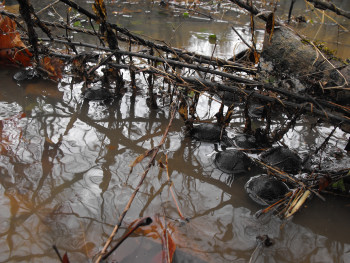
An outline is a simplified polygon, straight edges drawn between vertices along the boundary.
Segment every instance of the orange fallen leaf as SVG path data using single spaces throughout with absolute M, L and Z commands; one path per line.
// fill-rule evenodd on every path
M 117 148 L 117 146 L 113 145 L 107 145 L 107 148 L 110 150 L 116 150 Z
M 68 257 L 67 252 L 66 252 L 63 257 L 62 260 L 63 263 L 69 263 L 70 262 Z
M 321 191 L 328 187 L 329 185 L 332 181 L 330 177 L 331 176 L 326 175 L 322 177 L 319 180 L 319 189 L 317 190 Z
M 0 61 L 6 64 L 16 64 L 21 66 L 26 67 L 31 65 L 31 59 L 32 55 L 29 51 L 26 46 L 22 41 L 19 33 L 16 29 L 16 24 L 13 20 L 8 17 L 0 15 Z
M 168 223 L 167 228 L 164 227 L 162 222 L 158 215 L 153 218 L 153 223 L 149 225 L 138 228 L 135 232 L 136 233 L 144 236 L 149 237 L 157 241 L 161 240 L 162 247 L 162 251 L 155 256 L 153 260 L 155 262 L 172 262 L 173 257 L 176 249 L 176 245 L 171 236 L 171 235 L 175 230 L 174 226 L 169 224 Z M 135 221 L 128 227 L 131 228 Z
M 271 13 L 267 18 L 266 27 L 266 31 L 269 35 L 269 41 L 270 43 L 274 32 L 275 21 L 275 17 L 274 13 Z
M 118 14 L 126 14 L 137 13 L 141 13 L 143 12 L 142 9 L 131 10 L 125 7 L 121 10 L 123 11 L 114 11 L 111 13 Z
M 52 58 L 48 57 L 44 57 L 40 62 L 41 66 L 49 73 L 49 78 L 55 80 L 61 79 L 62 77 L 62 72 L 64 64 L 63 61 L 57 58 L 53 57 Z

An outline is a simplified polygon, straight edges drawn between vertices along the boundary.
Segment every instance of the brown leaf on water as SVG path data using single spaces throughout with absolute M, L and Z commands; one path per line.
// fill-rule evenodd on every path
M 250 28 L 253 35 L 255 31 L 255 26 L 254 17 L 251 13 L 250 18 Z
M 113 145 L 107 145 L 106 147 L 110 150 L 116 150 L 117 148 L 117 146 Z
M 66 252 L 63 257 L 62 259 L 62 263 L 70 263 L 70 262 L 68 258 L 67 252 Z
M 162 250 L 154 258 L 153 262 L 172 262 L 173 257 L 176 249 L 176 244 L 170 234 L 175 232 L 175 228 L 174 225 L 168 224 L 166 229 L 164 226 L 159 216 L 155 216 L 151 218 L 153 219 L 153 223 L 149 225 L 138 228 L 135 232 L 137 234 L 152 238 L 156 241 L 160 241 L 162 245 Z M 135 222 L 135 221 L 127 228 L 130 229 Z
M 55 80 L 61 79 L 62 77 L 62 72 L 64 64 L 65 63 L 61 60 L 57 58 L 53 57 L 52 58 L 48 57 L 43 57 L 45 58 L 41 59 L 40 64 L 47 72 L 49 74 L 49 78 Z
M 267 18 L 266 27 L 266 31 L 269 35 L 269 41 L 270 43 L 273 35 L 275 22 L 275 20 L 274 13 L 271 13 Z
M 162 243 L 163 247 L 162 254 L 162 262 L 172 262 L 173 257 L 176 249 L 176 245 L 167 229 L 163 229 L 163 236 Z
M 16 24 L 13 20 L 8 17 L 0 15 L 0 61 L 5 64 L 16 64 L 21 66 L 26 67 L 31 65 L 31 59 L 32 55 L 29 51 L 26 46 L 22 41 L 19 33 L 16 29 Z
M 121 10 L 123 11 L 114 11 L 111 13 L 116 14 L 127 14 L 138 13 L 142 13 L 143 11 L 142 9 L 138 9 L 134 10 L 135 9 L 129 9 L 125 7 Z
M 160 159 L 158 163 L 160 168 L 164 169 L 166 167 Z
M 188 111 L 187 102 L 186 104 L 185 100 L 182 99 L 180 105 L 179 104 L 179 109 L 178 111 L 180 115 L 184 120 L 185 121 L 189 120 L 188 119 Z
M 232 105 L 234 104 L 230 105 L 226 113 L 225 117 L 224 122 L 226 126 L 229 125 L 230 121 L 231 121 L 234 110 L 234 105 Z
M 0 2 L 0 10 L 5 10 L 10 13 L 18 14 L 19 12 L 19 5 L 17 1 L 6 1 L 4 2 L 5 6 L 3 6 Z
M 260 58 L 260 54 L 255 50 L 254 51 L 254 56 L 255 64 L 259 63 Z
M 319 179 L 319 189 L 317 190 L 321 191 L 328 187 L 331 182 L 331 178 L 327 175 L 324 176 Z
M 83 252 L 84 250 L 87 256 L 88 257 L 90 258 L 94 253 L 94 248 L 95 250 L 96 246 L 93 242 L 87 242 L 86 244 L 85 242 L 81 249 Z

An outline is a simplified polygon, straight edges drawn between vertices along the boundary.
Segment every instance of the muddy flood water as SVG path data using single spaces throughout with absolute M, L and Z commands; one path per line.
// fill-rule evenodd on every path
M 52 246 L 56 245 L 62 256 L 66 251 L 71 262 L 93 262 L 112 231 L 120 215 L 135 189 L 147 163 L 147 158 L 135 167 L 129 176 L 130 166 L 136 158 L 159 143 L 170 119 L 167 98 L 158 97 L 159 109 L 149 109 L 143 76 L 137 78 L 138 94 L 132 94 L 126 74 L 126 93 L 108 102 L 84 101 L 81 95 L 82 82 L 72 82 L 71 76 L 66 76 L 58 83 L 40 80 L 17 83 L 11 78 L 19 69 L 0 66 L 0 262 L 60 262 Z M 215 150 L 214 144 L 196 141 L 184 135 L 184 121 L 177 115 L 170 129 L 168 137 L 157 158 L 164 162 L 167 153 L 169 182 L 165 168 L 161 169 L 157 163 L 151 169 L 124 220 L 116 240 L 121 237 L 128 225 L 136 219 L 147 216 L 157 218 L 171 230 L 171 236 L 176 246 L 174 262 L 283 262 L 287 263 L 304 262 L 350 262 L 350 198 L 325 194 L 326 202 L 314 196 L 292 219 L 282 220 L 270 214 L 255 218 L 255 213 L 264 207 L 253 202 L 245 192 L 244 185 L 254 173 L 239 176 L 226 174 L 217 169 L 213 162 Z M 229 58 L 245 47 L 231 29 L 232 25 L 249 40 L 249 17 L 231 3 L 225 2 L 204 6 L 202 11 L 212 12 L 215 21 L 199 15 L 183 16 L 183 10 L 161 8 L 158 3 L 147 1 L 109 1 L 108 8 L 110 21 L 139 34 L 166 41 L 174 46 L 207 55 Z M 296 1 L 293 15 L 303 15 L 313 23 L 292 25 L 310 37 L 322 40 L 342 58 L 350 58 L 350 34 L 328 18 L 321 24 L 322 15 L 305 7 L 304 1 Z M 164 230 L 158 223 L 158 228 L 132 235 L 112 255 L 109 262 L 158 262 L 162 250 L 160 238 L 153 237 Z M 316 124 L 317 118 L 305 116 L 281 139 L 285 144 L 302 156 L 317 148 L 334 128 L 326 124 Z M 349 135 L 337 129 L 322 155 L 322 162 L 335 169 L 350 167 L 350 156 L 344 151 Z M 200 119 L 213 121 L 221 104 L 203 94 L 197 108 Z M 242 108 L 236 106 L 233 119 L 227 130 L 230 138 L 242 131 L 244 124 Z M 256 236 L 268 235 L 273 241 L 273 245 L 267 248 L 257 244 Z M 281 19 L 286 20 L 290 1 L 281 1 L 278 10 Z M 188 221 L 181 220 L 170 190 L 170 185 L 183 215 Z M 341 9 L 350 10 L 350 1 L 334 1 Z M 337 22 L 350 31 L 350 21 L 337 16 Z M 36 9 L 40 10 L 50 2 L 32 1 Z M 209 34 L 216 34 L 218 39 L 216 46 L 208 42 Z M 263 26 L 257 26 L 257 39 L 262 40 L 264 32 Z M 332 151 L 340 151 L 344 156 L 339 160 L 330 156 Z M 286 117 L 282 115 L 274 120 L 273 127 L 280 125 Z M 45 11 L 48 20 L 56 15 L 51 8 Z M 93 1 L 76 1 L 89 8 Z

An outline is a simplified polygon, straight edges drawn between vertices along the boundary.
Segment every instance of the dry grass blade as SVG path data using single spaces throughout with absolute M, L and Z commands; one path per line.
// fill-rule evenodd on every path
M 349 112 L 350 114 L 350 107 L 348 106 L 346 106 L 334 103 L 334 102 L 329 101 L 327 102 L 338 107 L 344 110 L 345 111 Z
M 298 198 L 296 203 L 292 206 L 292 210 L 291 211 L 286 213 L 285 216 L 285 218 L 288 218 L 297 212 L 305 202 L 308 197 L 310 196 L 311 192 L 310 190 L 307 190 L 303 191 L 302 195 Z
M 276 207 L 276 206 L 281 205 L 292 195 L 292 192 L 288 192 L 283 198 L 273 204 L 272 204 L 266 208 L 262 210 L 262 213 L 266 213 L 270 211 L 272 211 L 270 210 Z
M 274 32 L 275 18 L 275 17 L 274 13 L 272 13 L 268 15 L 266 25 L 266 31 L 269 35 L 269 41 L 270 43 Z
M 331 87 L 323 88 L 326 89 L 336 89 L 334 88 L 341 89 L 350 89 L 350 88 L 344 88 L 345 85 L 349 85 L 348 81 L 347 80 L 341 72 L 332 64 L 320 50 L 314 43 L 310 42 L 310 43 L 315 49 L 323 58 L 324 59 L 331 65 L 344 80 L 344 84 L 339 86 Z
M 175 204 L 178 212 L 181 219 L 183 220 L 185 219 L 181 211 L 174 193 L 173 188 L 172 189 L 173 184 L 171 182 L 170 188 L 169 186 L 171 194 Z M 168 181 L 170 181 L 169 169 L 168 164 L 168 156 L 166 153 L 166 170 Z

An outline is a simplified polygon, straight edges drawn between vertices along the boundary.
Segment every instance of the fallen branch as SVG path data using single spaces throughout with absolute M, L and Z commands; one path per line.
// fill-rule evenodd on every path
M 309 2 L 313 3 L 314 7 L 323 10 L 327 10 L 327 9 L 334 12 L 339 15 L 342 16 L 346 17 L 346 18 L 350 19 L 350 12 L 348 11 L 343 10 L 338 7 L 334 4 L 330 2 L 328 2 L 321 0 L 306 0 Z
M 172 59 L 166 59 L 156 56 L 154 56 L 138 52 L 132 52 L 120 50 L 113 50 L 107 47 L 99 46 L 87 43 L 68 41 L 64 40 L 56 39 L 51 40 L 47 38 L 41 38 L 40 41 L 51 41 L 63 44 L 79 46 L 83 46 L 96 49 L 101 50 L 112 52 L 115 54 L 130 56 L 148 59 L 156 62 L 160 62 L 165 63 L 178 67 L 190 68 L 198 71 L 207 72 L 216 75 L 224 77 L 238 82 L 253 85 L 258 85 L 259 82 L 251 80 L 247 78 L 239 77 L 232 74 L 220 71 L 207 68 L 199 65 L 186 63 L 177 61 Z M 238 71 L 247 72 L 245 73 L 255 74 L 256 70 L 251 68 L 234 66 L 233 68 Z
M 137 36 L 125 28 L 121 28 L 114 24 L 107 23 L 106 23 L 118 32 L 123 34 L 130 39 L 134 40 L 137 44 L 145 46 L 152 48 L 156 50 L 160 50 L 165 52 L 174 54 L 185 59 L 188 63 L 195 61 L 201 63 L 206 63 L 211 64 L 211 57 L 209 56 L 199 55 L 193 52 L 183 52 L 183 50 L 175 48 L 172 48 L 167 45 L 160 45 Z M 98 17 L 80 6 L 74 2 L 70 0 L 59 0 L 68 5 L 87 16 L 87 17 L 96 21 L 98 20 Z M 219 58 L 212 59 L 215 61 L 218 66 L 222 66 L 227 65 L 234 66 L 238 64 L 236 63 L 227 61 Z

